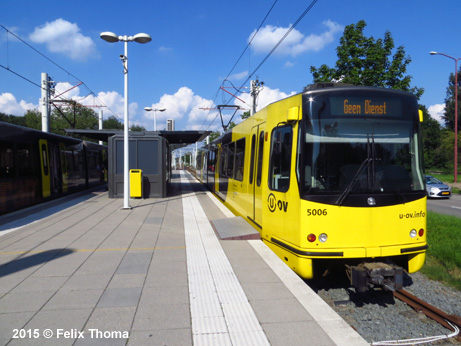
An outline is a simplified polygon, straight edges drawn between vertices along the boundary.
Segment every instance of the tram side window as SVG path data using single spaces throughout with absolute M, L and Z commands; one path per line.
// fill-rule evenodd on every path
M 14 177 L 15 175 L 14 158 L 13 151 L 13 147 L 12 143 L 11 143 L 0 141 L 0 178 L 5 178 Z
M 228 145 L 226 144 L 221 147 L 220 162 L 220 175 L 222 176 L 226 176 L 227 164 L 227 157 Z
M 21 176 L 34 176 L 34 166 L 33 147 L 31 144 L 23 143 L 18 143 L 17 147 L 17 151 L 18 175 Z
M 269 167 L 269 188 L 272 190 L 284 192 L 288 191 L 290 180 L 291 161 L 292 143 L 292 127 L 288 125 L 275 128 L 272 133 L 271 140 L 270 169 Z
M 257 173 L 257 184 L 258 188 L 261 184 L 262 168 L 263 157 L 264 141 L 264 131 L 262 131 L 260 132 L 259 141 L 258 154 Z
M 250 163 L 249 182 L 251 185 L 253 182 L 254 164 L 255 151 L 256 143 L 256 135 L 254 134 L 252 135 L 251 146 L 251 150 Z
M 227 166 L 226 173 L 225 175 L 229 178 L 233 178 L 234 164 L 234 154 L 235 142 L 233 142 L 226 146 L 227 152 Z
M 235 148 L 235 164 L 234 175 L 234 179 L 241 181 L 243 181 L 244 164 L 245 154 L 245 138 L 236 141 Z

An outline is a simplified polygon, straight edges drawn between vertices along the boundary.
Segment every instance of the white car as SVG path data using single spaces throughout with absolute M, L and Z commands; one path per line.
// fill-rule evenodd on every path
M 427 196 L 430 198 L 449 198 L 451 195 L 451 187 L 445 184 L 436 178 L 432 176 L 428 175 L 425 176 L 426 182 L 426 186 Z

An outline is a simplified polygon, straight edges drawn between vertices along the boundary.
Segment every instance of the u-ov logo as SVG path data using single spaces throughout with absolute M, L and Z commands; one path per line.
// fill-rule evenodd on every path
M 270 195 L 269 193 L 268 199 L 267 201 L 270 212 L 274 212 L 277 208 L 281 211 L 282 211 L 286 212 L 288 207 L 288 202 L 286 201 L 282 201 L 280 200 L 278 201 L 273 193 L 271 193 Z

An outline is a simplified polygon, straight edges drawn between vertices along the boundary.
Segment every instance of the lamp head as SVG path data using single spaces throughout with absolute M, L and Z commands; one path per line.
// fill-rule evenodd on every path
M 139 33 L 133 36 L 133 41 L 137 42 L 138 43 L 142 43 L 142 44 L 150 42 L 152 40 L 151 36 L 145 33 Z
M 111 32 L 102 32 L 100 35 L 101 38 L 106 41 L 110 43 L 114 43 L 119 41 L 119 38 L 115 33 Z
M 431 50 L 430 55 L 437 55 L 438 53 L 439 52 L 432 51 Z

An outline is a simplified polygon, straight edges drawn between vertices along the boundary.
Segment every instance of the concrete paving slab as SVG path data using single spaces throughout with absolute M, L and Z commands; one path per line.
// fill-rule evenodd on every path
M 73 290 L 75 291 L 62 290 L 58 291 L 43 307 L 42 310 L 58 310 L 81 309 L 87 308 L 91 309 L 95 307 L 99 299 L 104 291 L 104 289 L 88 289 L 86 290 Z
M 17 286 L 11 290 L 12 293 L 35 292 L 43 292 L 50 291 L 55 292 L 59 290 L 69 278 L 67 277 L 35 277 L 29 276 Z
M 2 344 L 2 340 L 9 341 L 13 337 L 14 329 L 22 329 L 33 316 L 36 312 L 24 312 L 6 313 L 2 312 L 0 315 L 0 345 Z
M 160 346 L 171 345 L 192 346 L 192 337 L 190 328 L 186 328 L 184 329 L 170 329 L 158 330 L 132 331 L 127 346 Z M 223 345 L 221 344 L 215 344 L 218 345 Z
M 108 285 L 107 288 L 122 288 L 139 287 L 143 287 L 145 283 L 146 278 L 146 274 L 115 274 L 111 279 L 111 280 Z
M 123 307 L 137 306 L 142 292 L 142 288 L 138 287 L 129 287 L 127 288 L 110 288 L 105 290 L 99 301 L 97 305 L 98 308 Z
M 3 296 L 0 301 L 0 312 L 3 313 L 28 312 L 35 312 L 41 309 L 52 296 L 54 292 L 47 291 L 49 292 L 32 292 L 12 293 L 8 293 Z
M 191 323 L 189 303 L 185 304 L 173 304 L 151 305 L 140 305 L 135 316 L 132 330 L 153 330 L 176 329 L 185 329 L 190 328 Z
M 111 279 L 112 275 L 110 274 L 106 274 L 102 275 L 96 275 L 74 276 L 70 277 L 64 285 L 62 286 L 61 291 L 89 290 L 100 289 L 105 289 L 107 285 Z

